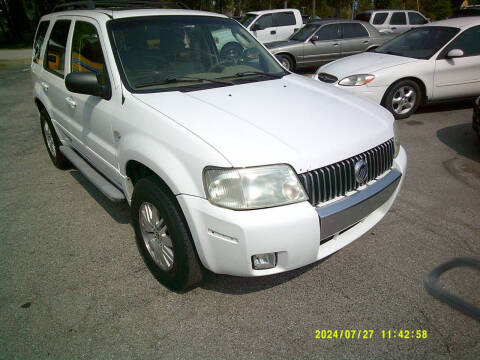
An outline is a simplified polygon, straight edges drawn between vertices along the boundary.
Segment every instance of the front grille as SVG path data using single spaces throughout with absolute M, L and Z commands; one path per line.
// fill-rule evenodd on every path
M 314 170 L 305 173 L 299 174 L 299 178 L 309 197 L 311 205 L 315 205 L 320 203 L 329 201 L 337 197 L 342 196 L 349 192 L 357 189 L 361 184 L 356 180 L 354 171 L 355 165 L 360 159 L 367 163 L 368 171 L 366 182 L 373 180 L 380 176 L 392 167 L 394 152 L 394 143 L 392 138 L 386 142 L 376 147 L 358 155 L 342 161 Z
M 338 78 L 332 75 L 325 73 L 319 73 L 318 75 L 318 79 L 323 82 L 330 83 L 335 83 L 338 79 Z

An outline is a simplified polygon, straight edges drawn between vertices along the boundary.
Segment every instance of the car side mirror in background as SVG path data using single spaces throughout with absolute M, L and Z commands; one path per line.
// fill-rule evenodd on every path
M 319 36 L 315 35 L 313 35 L 310 39 L 311 42 L 314 42 L 319 40 Z
M 251 31 L 254 31 L 263 30 L 261 26 L 262 25 L 256 24 L 255 24 L 251 27 Z
M 69 91 L 76 93 L 97 96 L 107 100 L 111 98 L 111 90 L 109 84 L 101 85 L 99 80 L 97 74 L 92 72 L 74 72 L 67 75 L 65 81 L 66 86 Z
M 463 57 L 464 55 L 464 54 L 463 50 L 459 49 L 452 49 L 447 53 L 446 58 L 449 59 Z

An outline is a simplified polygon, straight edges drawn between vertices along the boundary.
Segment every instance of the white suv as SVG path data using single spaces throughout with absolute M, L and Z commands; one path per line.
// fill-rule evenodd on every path
M 382 33 L 387 33 L 400 34 L 413 28 L 427 24 L 429 20 L 419 12 L 411 10 L 367 10 L 356 15 L 355 19 L 368 22 L 375 27 Z
M 54 165 L 61 169 L 73 164 L 112 201 L 127 201 L 130 206 L 138 247 L 147 265 L 160 282 L 177 292 L 200 282 L 203 267 L 217 273 L 245 276 L 269 275 L 304 266 L 329 255 L 355 240 L 376 224 L 388 211 L 399 191 L 404 177 L 407 159 L 395 136 L 392 116 L 380 106 L 319 82 L 287 72 L 271 54 L 237 22 L 221 15 L 188 10 L 95 8 L 55 12 L 42 18 L 36 34 L 32 67 L 34 99 L 40 113 L 41 126 L 47 150 Z M 238 57 L 220 53 L 213 34 L 220 29 L 229 30 L 243 49 Z

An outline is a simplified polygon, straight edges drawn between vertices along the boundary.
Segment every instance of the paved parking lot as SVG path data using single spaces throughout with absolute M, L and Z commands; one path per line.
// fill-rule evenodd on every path
M 424 290 L 423 281 L 428 272 L 440 263 L 457 256 L 480 256 L 480 142 L 471 129 L 472 110 L 465 104 L 444 105 L 427 108 L 399 124 L 401 140 L 408 153 L 409 164 L 404 188 L 389 214 L 369 233 L 324 261 L 281 275 L 255 279 L 210 275 L 201 286 L 183 295 L 170 292 L 156 282 L 144 265 L 136 248 L 127 204 L 113 205 L 75 170 L 61 171 L 54 168 L 45 150 L 39 127 L 38 115 L 31 98 L 30 76 L 21 65 L 0 66 L 0 359 L 104 359 L 177 358 L 338 359 L 396 358 L 480 359 L 480 328 L 478 323 L 432 298 Z M 442 284 L 480 306 L 480 279 L 478 272 L 458 269 L 442 279 Z M 374 329 L 373 338 L 368 340 L 315 340 L 316 329 Z M 382 339 L 381 329 L 428 330 L 428 339 Z

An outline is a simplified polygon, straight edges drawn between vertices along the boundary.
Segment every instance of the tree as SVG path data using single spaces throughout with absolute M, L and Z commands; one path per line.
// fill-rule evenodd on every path
M 375 9 L 388 9 L 390 5 L 390 0 L 375 0 L 374 3 Z
M 433 20 L 439 20 L 444 19 L 450 16 L 452 12 L 450 0 L 421 0 L 421 12 L 425 15 Z

